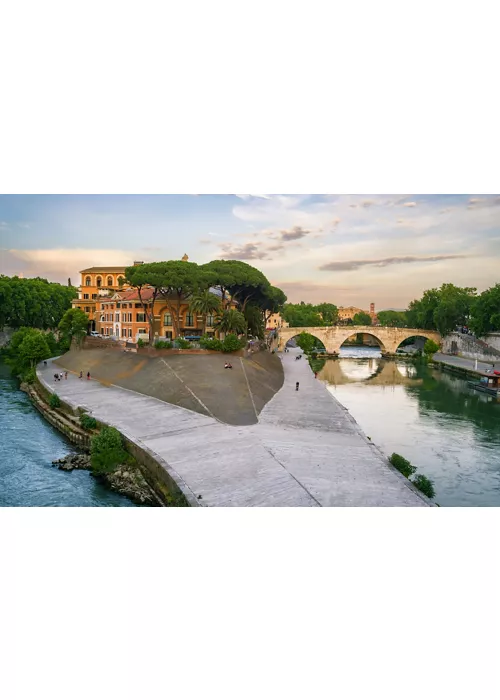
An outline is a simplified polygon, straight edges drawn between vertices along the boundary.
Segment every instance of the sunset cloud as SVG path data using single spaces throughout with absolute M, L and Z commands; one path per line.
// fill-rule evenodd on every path
M 325 264 L 317 268 L 323 271 L 347 271 L 356 270 L 362 267 L 368 266 L 379 267 L 386 267 L 390 265 L 408 264 L 422 262 L 434 262 L 444 260 L 456 259 L 466 257 L 463 255 L 437 255 L 435 256 L 427 256 L 423 257 L 413 256 L 397 256 L 375 260 L 358 260 L 338 261 Z

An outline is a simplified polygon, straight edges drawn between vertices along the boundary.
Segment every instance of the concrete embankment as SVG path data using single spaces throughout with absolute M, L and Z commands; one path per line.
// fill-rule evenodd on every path
M 55 387 L 51 377 L 55 366 L 38 367 L 38 376 L 50 391 L 55 389 L 66 403 L 85 408 L 100 422 L 114 426 L 123 434 L 129 444 L 150 457 L 149 469 L 157 469 L 157 478 L 177 485 L 191 505 L 214 506 L 429 506 L 429 502 L 412 487 L 410 482 L 393 469 L 379 451 L 366 437 L 348 413 L 314 377 L 305 359 L 296 362 L 293 352 L 282 357 L 284 369 L 284 385 L 260 412 L 257 424 L 228 425 L 200 410 L 195 412 L 118 386 L 108 386 L 96 381 L 79 380 L 75 373 Z M 86 367 L 77 366 L 74 371 L 85 371 Z M 140 384 L 141 375 L 138 369 L 135 375 Z M 295 390 L 296 381 L 300 381 L 300 391 Z M 217 392 L 218 401 L 224 394 Z M 237 403 L 231 402 L 233 412 Z M 254 415 L 259 413 L 256 405 Z

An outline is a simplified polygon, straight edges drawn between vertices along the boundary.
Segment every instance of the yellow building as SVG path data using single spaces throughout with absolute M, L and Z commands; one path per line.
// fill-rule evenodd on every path
M 88 315 L 90 324 L 90 330 L 93 331 L 97 330 L 97 303 L 101 298 L 110 296 L 124 287 L 124 283 L 125 267 L 105 266 L 101 267 L 93 267 L 80 271 L 81 280 L 78 290 L 78 298 L 72 301 L 72 308 L 80 308 Z
M 276 313 L 271 315 L 266 324 L 266 330 L 269 331 L 281 328 L 288 328 L 289 324 L 283 319 L 279 313 Z

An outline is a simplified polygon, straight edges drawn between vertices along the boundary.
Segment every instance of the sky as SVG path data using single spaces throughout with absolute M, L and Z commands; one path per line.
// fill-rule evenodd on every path
M 203 263 L 215 259 L 240 259 L 262 270 L 273 284 L 283 289 L 291 302 L 331 302 L 341 306 L 354 305 L 366 309 L 372 301 L 377 307 L 403 309 L 426 289 L 450 282 L 462 286 L 476 287 L 480 291 L 500 281 L 500 195 L 445 195 L 221 194 L 180 195 L 0 195 L 0 273 L 7 275 L 41 276 L 55 282 L 79 284 L 79 271 L 95 265 L 130 265 L 134 260 L 151 261 L 179 259 L 186 253 L 192 262 Z

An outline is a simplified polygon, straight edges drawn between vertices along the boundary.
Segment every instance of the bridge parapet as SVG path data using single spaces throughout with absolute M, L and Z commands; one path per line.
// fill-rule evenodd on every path
M 328 354 L 338 355 L 343 344 L 350 337 L 357 334 L 365 334 L 373 336 L 380 344 L 381 350 L 384 355 L 393 355 L 402 342 L 414 336 L 420 336 L 435 341 L 440 347 L 442 340 L 441 336 L 438 332 L 420 329 L 408 328 L 401 329 L 388 327 L 358 326 L 343 327 L 337 326 L 329 327 L 287 328 L 279 329 L 278 349 L 282 351 L 288 341 L 303 332 L 307 332 L 320 340 L 325 347 Z

